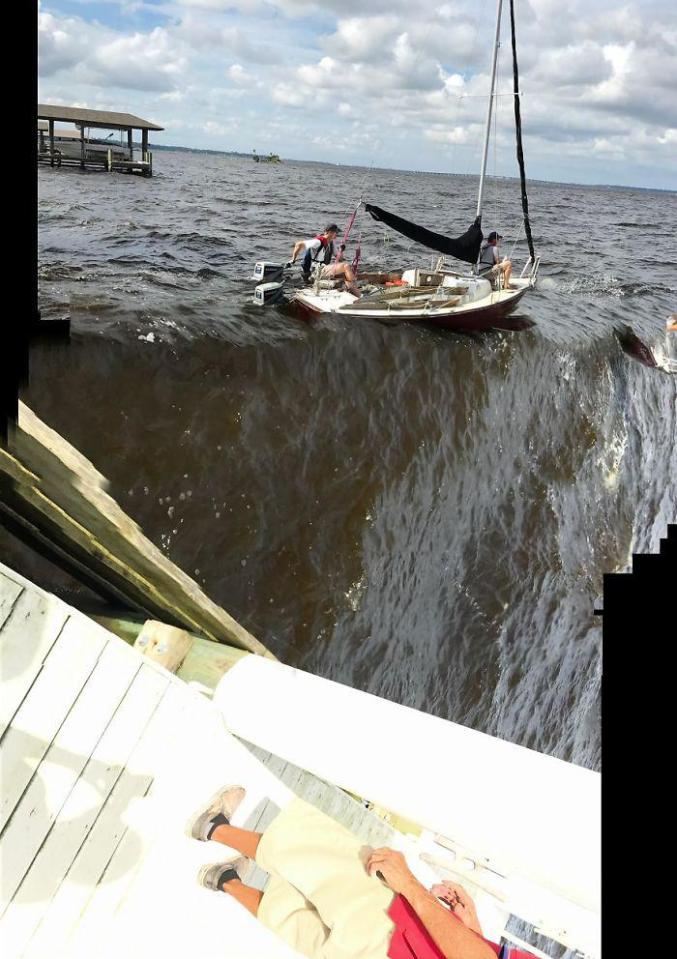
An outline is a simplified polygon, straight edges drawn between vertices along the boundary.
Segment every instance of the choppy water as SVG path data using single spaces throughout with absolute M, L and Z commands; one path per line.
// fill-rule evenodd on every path
M 447 233 L 459 235 L 473 218 L 476 179 L 290 163 L 270 167 L 240 158 L 157 152 L 153 179 L 40 168 L 40 297 L 43 316 L 71 315 L 72 339 L 69 347 L 35 347 L 25 400 L 109 476 L 113 493 L 156 543 L 284 661 L 546 752 L 598 769 L 601 630 L 592 610 L 600 602 L 603 573 L 626 568 L 632 551 L 654 550 L 677 514 L 677 378 L 625 356 L 613 331 L 625 323 L 661 357 L 666 349 L 665 319 L 677 306 L 669 227 L 677 218 L 676 194 L 538 183 L 529 187 L 535 241 L 543 256 L 540 287 L 524 301 L 519 314 L 536 324 L 525 332 L 466 335 L 338 318 L 307 324 L 275 309 L 260 310 L 249 303 L 255 259 L 287 259 L 294 239 L 315 234 L 329 219 L 344 223 L 358 195 Z M 374 266 L 430 262 L 427 254 L 366 218 L 361 223 L 364 264 Z M 501 180 L 490 188 L 483 226 L 505 233 L 504 252 L 510 253 L 519 218 L 516 183 Z M 524 260 L 524 243 L 517 243 L 513 257 Z

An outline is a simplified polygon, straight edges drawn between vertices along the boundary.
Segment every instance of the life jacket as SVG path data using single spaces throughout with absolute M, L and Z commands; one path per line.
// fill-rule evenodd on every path
M 495 245 L 487 243 L 482 248 L 480 255 L 478 267 L 480 273 L 484 272 L 492 268 L 495 264 L 494 250 L 496 249 Z
M 313 264 L 322 261 L 325 265 L 330 263 L 333 250 L 333 245 L 322 235 L 317 235 L 313 238 L 320 241 L 320 247 L 314 250 L 308 249 L 305 253 L 302 266 L 303 272 L 309 273 Z

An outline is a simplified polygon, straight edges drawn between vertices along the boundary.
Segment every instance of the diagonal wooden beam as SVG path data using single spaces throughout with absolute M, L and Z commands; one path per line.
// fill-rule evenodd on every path
M 107 492 L 107 481 L 83 455 L 43 422 L 25 404 L 20 403 L 18 424 L 10 433 L 6 446 L 0 450 L 0 516 L 22 527 L 22 535 L 57 557 L 62 556 L 75 569 L 80 569 L 98 591 L 116 597 L 144 614 L 182 627 L 209 639 L 272 658 L 266 647 L 201 590 L 197 583 L 172 562 L 144 534 L 136 523 Z

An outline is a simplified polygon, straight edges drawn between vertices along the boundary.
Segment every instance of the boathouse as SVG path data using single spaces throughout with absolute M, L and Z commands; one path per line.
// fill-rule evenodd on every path
M 152 177 L 152 155 L 148 147 L 148 132 L 164 130 L 161 126 L 131 114 L 62 106 L 38 104 L 38 161 L 59 167 L 65 165 L 102 169 L 111 172 L 137 173 Z M 134 131 L 141 131 L 141 150 L 134 141 Z M 55 129 L 55 123 L 71 124 L 75 126 Z

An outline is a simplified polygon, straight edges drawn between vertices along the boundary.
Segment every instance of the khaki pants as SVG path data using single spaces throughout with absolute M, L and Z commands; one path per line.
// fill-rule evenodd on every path
M 363 843 L 334 820 L 300 799 L 294 799 L 277 817 L 263 834 L 257 850 L 256 862 L 271 875 L 258 909 L 258 919 L 286 941 L 293 949 L 313 959 L 385 959 L 394 925 L 387 915 L 394 894 L 377 879 L 368 876 L 364 864 Z

